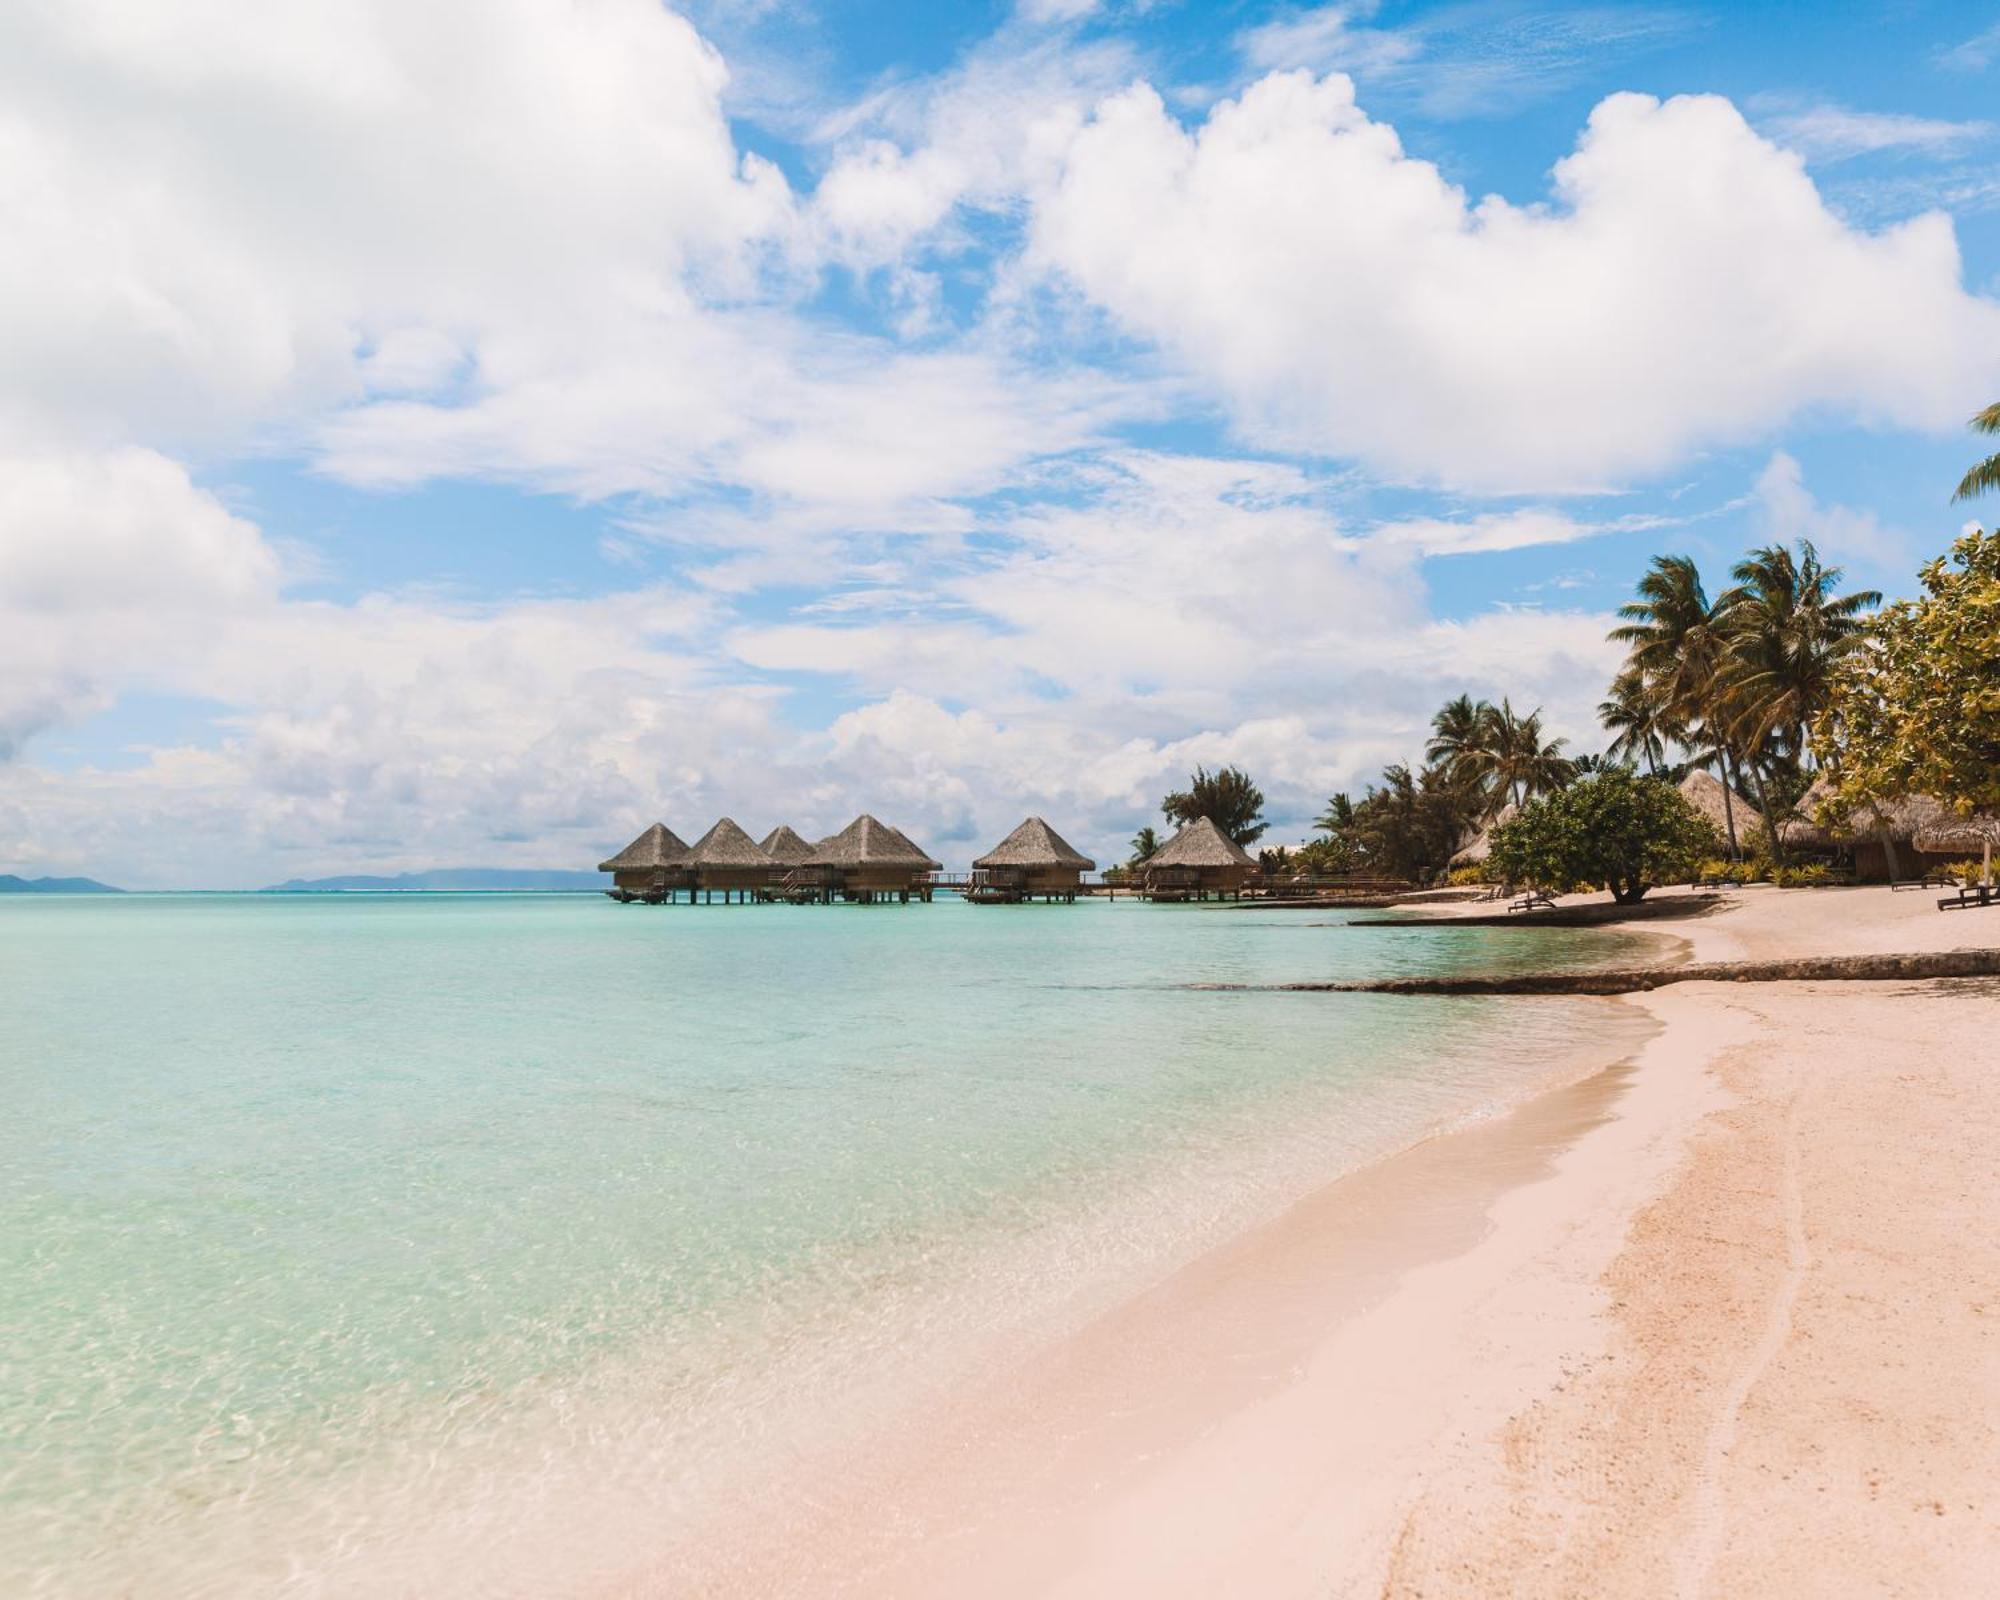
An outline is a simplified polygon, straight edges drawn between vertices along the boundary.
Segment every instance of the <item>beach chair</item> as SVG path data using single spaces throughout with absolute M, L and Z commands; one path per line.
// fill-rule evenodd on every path
M 1968 884 L 1960 887 L 1956 894 L 1939 898 L 1937 908 L 1943 910 L 1970 908 L 2000 904 L 2000 886 L 1990 886 L 1983 884 Z
M 1555 900 L 1541 890 L 1533 890 L 1508 906 L 1509 913 L 1533 911 L 1539 909 L 1554 909 Z

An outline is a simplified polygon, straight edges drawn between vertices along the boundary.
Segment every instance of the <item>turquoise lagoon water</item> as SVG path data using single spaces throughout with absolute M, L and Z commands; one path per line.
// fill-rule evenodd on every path
M 1579 1039 L 1605 1060 L 1630 1050 L 1637 1026 L 1605 1003 L 1194 991 L 1176 985 L 1547 965 L 1609 954 L 1610 937 L 1538 930 L 1346 929 L 1317 914 L 1093 902 L 1071 907 L 616 907 L 598 897 L 352 895 L 0 900 L 0 1591 L 76 1595 L 564 1593 L 628 1569 L 758 1473 L 1080 1318 L 1314 1185 L 1577 1070 Z

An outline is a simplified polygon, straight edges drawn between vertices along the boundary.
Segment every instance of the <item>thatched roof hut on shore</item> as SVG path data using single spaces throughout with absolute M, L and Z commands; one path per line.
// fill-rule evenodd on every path
M 1490 857 L 1493 831 L 1514 817 L 1519 809 L 1511 802 L 1507 802 L 1497 813 L 1474 832 L 1449 859 L 1448 865 L 1453 868 L 1484 863 Z
M 616 855 L 599 864 L 598 871 L 612 873 L 615 888 L 633 890 L 663 889 L 682 880 L 681 875 L 689 847 L 663 824 L 655 822 Z
M 1952 859 L 1950 851 L 1924 849 L 1917 836 L 1958 817 L 1948 805 L 1928 795 L 1908 795 L 1855 804 L 1843 821 L 1834 824 L 1823 816 L 1823 805 L 1832 797 L 1832 783 L 1822 774 L 1800 800 L 1793 815 L 1778 832 L 1788 851 L 1851 855 L 1857 879 L 1882 883 L 1941 865 Z
M 795 866 L 807 860 L 812 854 L 813 846 L 786 824 L 773 828 L 757 846 L 781 867 Z
M 1199 817 L 1179 830 L 1173 837 L 1138 868 L 1143 894 L 1154 900 L 1181 900 L 1238 895 L 1257 864 L 1208 817 Z
M 703 837 L 687 850 L 683 865 L 691 876 L 692 889 L 706 893 L 721 889 L 727 902 L 732 892 L 746 897 L 751 890 L 768 887 L 777 871 L 776 863 L 729 817 L 718 820 Z
M 1740 796 L 1726 789 L 1722 781 L 1706 770 L 1696 768 L 1690 770 L 1677 786 L 1677 791 L 1712 827 L 1718 839 L 1727 845 L 1733 837 L 1740 847 L 1752 828 L 1762 822 L 1761 816 Z
M 928 875 L 942 866 L 903 833 L 864 813 L 839 832 L 818 842 L 799 867 L 803 870 L 818 873 L 824 899 L 837 894 L 846 899 L 868 902 L 890 897 L 906 902 L 913 893 L 927 900 L 930 895 Z
M 1096 863 L 1069 845 L 1044 819 L 1032 815 L 1015 828 L 999 845 L 973 862 L 974 881 L 966 897 L 975 902 L 1017 903 L 1037 896 L 1074 903 L 1083 872 L 1094 870 Z

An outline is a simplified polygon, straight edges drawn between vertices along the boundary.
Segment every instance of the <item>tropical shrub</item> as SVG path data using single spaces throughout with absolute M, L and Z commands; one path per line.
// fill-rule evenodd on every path
M 1848 875 L 1837 873 L 1830 867 L 1820 862 L 1798 866 L 1778 866 L 1771 871 L 1771 881 L 1777 888 L 1817 887 L 1849 881 Z
M 1493 881 L 1490 876 L 1484 863 L 1469 863 L 1450 870 L 1445 880 L 1449 886 L 1458 887 L 1483 885 Z
M 1711 843 L 1711 830 L 1703 817 L 1669 785 L 1614 767 L 1533 802 L 1493 832 L 1489 868 L 1506 881 L 1563 891 L 1578 881 L 1605 885 L 1619 904 L 1636 903 L 1655 884 L 1688 880 Z

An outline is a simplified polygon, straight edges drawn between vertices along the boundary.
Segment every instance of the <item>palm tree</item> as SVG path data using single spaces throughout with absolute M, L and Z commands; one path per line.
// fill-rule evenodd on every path
M 1131 864 L 1136 865 L 1151 857 L 1160 847 L 1154 827 L 1148 825 L 1140 828 L 1131 841 L 1132 851 Z
M 1432 735 L 1425 748 L 1425 760 L 1442 768 L 1448 779 L 1472 787 L 1483 787 L 1491 781 L 1494 762 L 1492 739 L 1494 709 L 1488 701 L 1476 701 L 1463 693 L 1440 708 L 1432 720 Z
M 2000 453 L 1985 458 L 1966 473 L 1952 497 L 1954 502 L 1969 499 L 2000 486 Z M 2000 402 L 1985 408 L 1970 419 L 1969 426 L 1975 430 L 1989 435 L 2000 433 Z
M 1719 671 L 1729 645 L 1722 607 L 1710 604 L 1695 561 L 1687 556 L 1656 556 L 1638 584 L 1636 599 L 1619 609 L 1623 623 L 1607 636 L 1629 647 L 1625 672 L 1636 677 L 1642 693 L 1691 753 L 1722 764 L 1727 829 L 1732 857 L 1741 857 L 1731 798 L 1738 755 L 1726 739 Z
M 1598 705 L 1600 724 L 1615 736 L 1605 752 L 1609 758 L 1627 761 L 1642 757 L 1650 776 L 1658 777 L 1668 740 L 1676 736 L 1660 705 L 1649 695 L 1643 675 L 1629 665 L 1614 678 L 1608 698 Z
M 1505 698 L 1498 708 L 1487 707 L 1487 739 L 1492 752 L 1492 798 L 1496 803 L 1510 796 L 1518 807 L 1538 795 L 1564 788 L 1575 776 L 1574 764 L 1561 754 L 1566 739 L 1544 739 L 1540 709 L 1521 717 L 1512 712 L 1511 703 Z
M 1349 795 L 1343 792 L 1331 796 L 1324 811 L 1314 820 L 1313 827 L 1317 831 L 1337 836 L 1352 825 L 1355 819 L 1355 807 Z
M 1736 585 L 1717 602 L 1727 621 L 1729 651 L 1722 668 L 1723 685 L 1737 719 L 1741 744 L 1752 748 L 1771 738 L 1795 761 L 1806 757 L 1808 729 L 1832 701 L 1834 679 L 1843 662 L 1865 643 L 1865 612 L 1881 604 L 1879 591 L 1835 592 L 1844 574 L 1840 568 L 1823 566 L 1812 542 L 1801 539 L 1797 558 L 1782 544 L 1754 550 L 1732 569 Z

